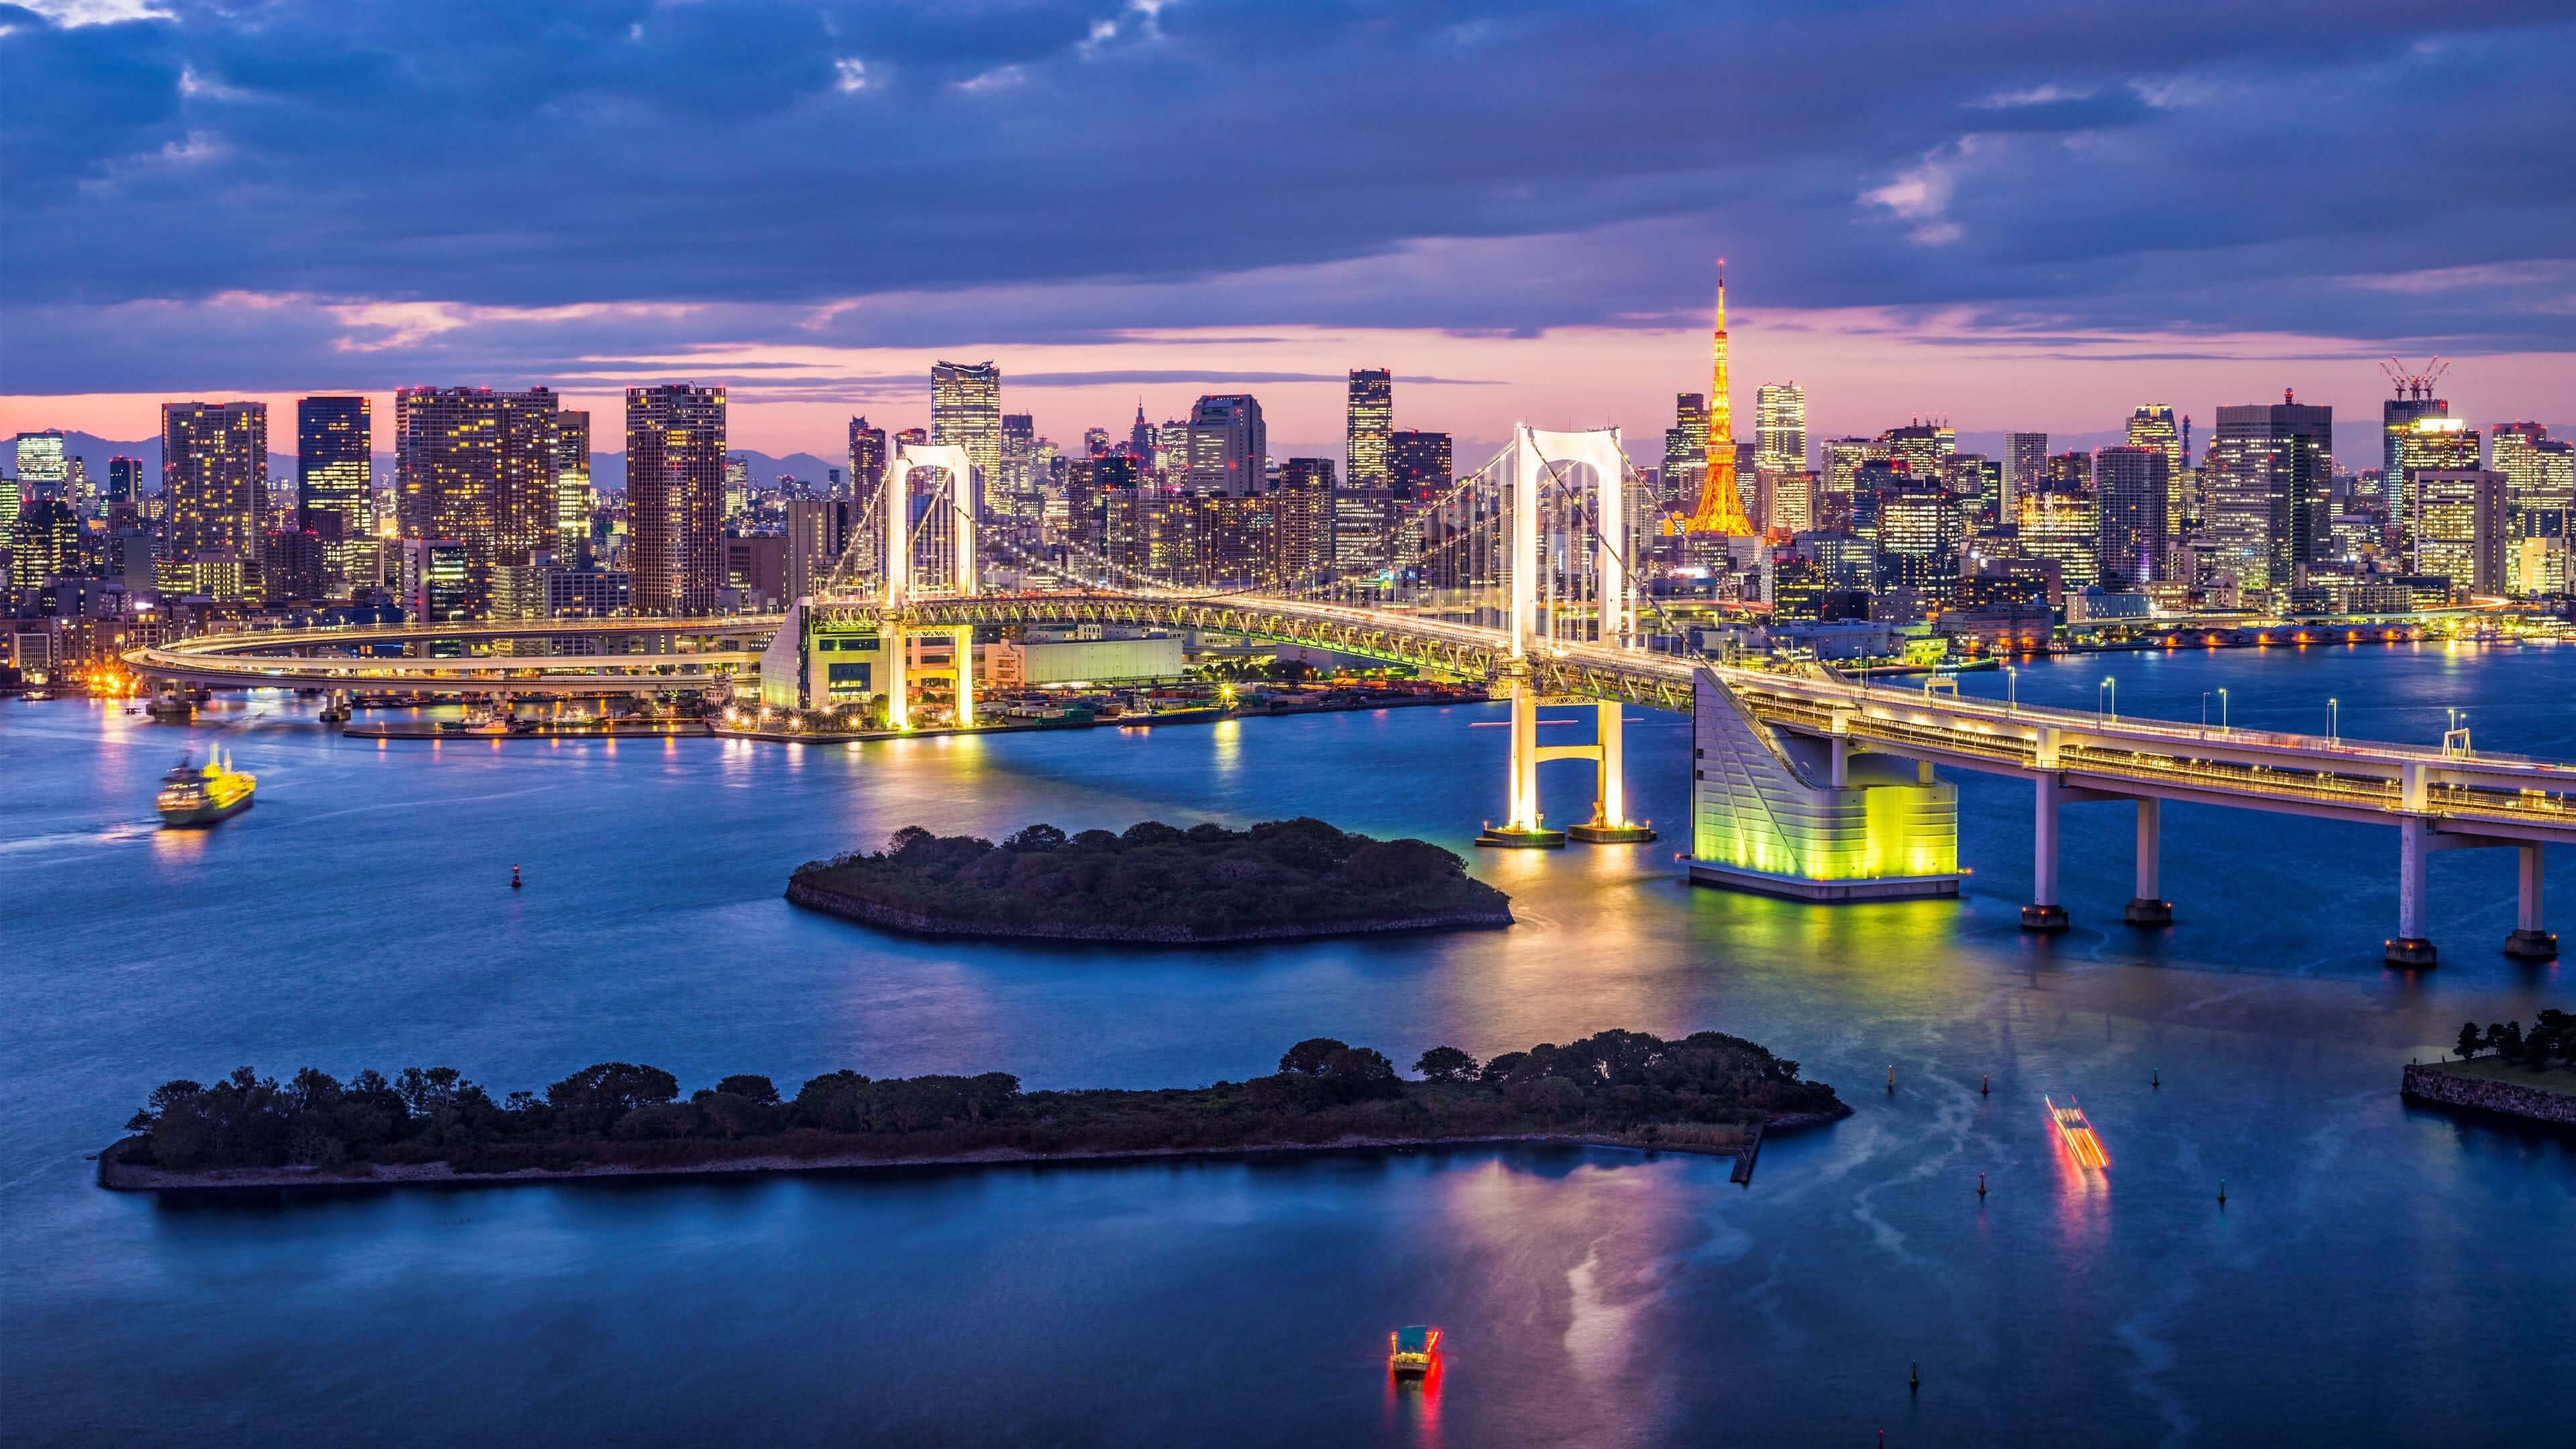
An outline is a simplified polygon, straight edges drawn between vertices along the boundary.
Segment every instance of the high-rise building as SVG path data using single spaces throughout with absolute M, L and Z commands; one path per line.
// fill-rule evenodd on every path
M 557 521 L 559 396 L 542 387 L 516 393 L 468 387 L 411 387 L 397 390 L 395 412 L 395 462 L 400 530 L 404 538 L 449 541 L 463 546 L 466 563 L 464 606 L 470 619 L 490 617 L 496 568 L 528 565 L 555 544 Z
M 2415 515 L 2413 481 L 2415 473 L 2425 470 L 2476 470 L 2482 466 L 2480 434 L 2462 419 L 2444 415 L 2422 415 L 2410 421 L 2395 436 L 2399 483 L 2396 495 L 2399 516 L 2411 520 Z
M 593 504 L 591 416 L 587 410 L 560 410 L 557 415 L 557 441 L 555 453 L 555 556 L 560 565 L 567 568 L 583 562 L 590 537 Z
M 2184 492 L 2186 458 L 2184 437 L 2174 409 L 2168 404 L 2155 403 L 2136 406 L 2127 421 L 2125 437 L 2126 445 L 2156 448 L 2166 454 L 2167 516 L 2178 523 L 2186 511 Z M 2110 502 L 2105 498 L 2106 511 Z
M 1033 526 L 1039 522 L 1042 500 L 1036 470 L 1036 438 L 1032 414 L 1003 414 L 1001 418 L 1000 473 L 993 487 L 1002 501 L 998 509 L 1020 523 Z M 1150 447 L 1151 427 L 1144 423 L 1140 406 L 1138 422 Z
M 1884 587 L 1909 587 L 1935 601 L 1946 602 L 1953 597 L 1960 572 L 1959 555 L 1965 539 L 1964 517 L 1957 499 L 1938 480 L 1905 483 L 1889 491 L 1880 499 L 1878 519 L 1879 583 Z
M 641 615 L 695 617 L 715 614 L 726 579 L 723 502 L 726 449 L 726 389 L 671 384 L 627 389 L 627 497 L 630 520 L 630 559 L 636 611 Z
M 2493 470 L 2421 468 L 2412 473 L 2413 511 L 2408 532 L 2413 546 L 2410 559 L 2415 575 L 2448 577 L 2455 593 L 2496 596 L 2505 592 L 2508 545 L 2507 474 Z
M 336 593 L 348 589 L 356 550 L 374 547 L 371 399 L 364 396 L 312 396 L 297 400 L 298 531 L 312 534 L 321 548 L 324 589 Z
M 2048 435 L 2043 432 L 2009 432 L 2005 434 L 1999 506 L 2001 517 L 2008 521 L 2018 518 L 2018 500 L 2044 486 L 2048 454 Z
M 1194 407 L 1188 427 L 1189 439 L 1187 484 L 1191 491 L 1244 497 L 1261 491 L 1266 463 L 1266 428 L 1258 401 L 1249 394 L 1201 396 Z
M 1901 464 L 1903 471 L 1917 478 L 1944 479 L 1956 452 L 1955 430 L 1949 424 L 1916 420 L 1904 426 L 1888 430 L 1875 438 L 1870 457 Z
M 1756 445 L 1757 467 L 1776 473 L 1803 472 L 1807 467 L 1807 411 L 1805 391 L 1793 382 L 1785 384 L 1765 384 L 1757 390 Z
M 1389 488 L 1388 451 L 1392 429 L 1391 370 L 1382 369 L 1352 369 L 1348 375 L 1345 477 L 1350 488 L 1382 490 Z
M 884 482 L 888 458 L 886 434 L 883 429 L 871 427 L 864 416 L 851 418 L 848 427 L 849 486 L 851 496 L 865 505 L 876 497 Z
M 2044 489 L 2024 495 L 2018 502 L 2018 543 L 2022 556 L 2056 562 L 2063 586 L 2071 589 L 2100 582 L 2100 517 L 2095 494 L 2082 489 Z
M 2397 381 L 2397 396 L 2383 400 L 2383 434 L 2382 505 L 2394 516 L 2404 516 L 2408 508 L 2403 489 L 2405 468 L 2403 450 L 2417 420 L 2448 417 L 2449 401 L 2431 396 L 2434 375 L 2400 377 Z M 2474 460 L 2466 466 L 2476 467 Z
M 957 481 L 969 501 L 969 517 L 983 517 L 982 490 L 1000 486 L 1002 445 L 1001 378 L 996 363 L 962 364 L 939 361 L 932 370 L 932 444 L 963 447 L 976 477 Z
M 67 498 L 70 462 L 66 453 L 66 435 L 59 428 L 19 433 L 15 438 L 14 451 L 16 470 L 23 495 L 28 498 L 50 496 Z
M 2287 392 L 2283 403 L 2220 407 L 2211 452 L 2215 475 L 2206 481 L 2209 494 L 2208 534 L 2213 572 L 2251 590 L 2283 590 L 2298 582 L 2298 570 L 2317 559 L 2325 537 L 2324 510 L 2331 478 L 2332 407 L 2297 404 Z
M 1698 500 L 1685 529 L 1694 534 L 1740 537 L 1751 536 L 1756 532 L 1746 510 L 1737 479 L 1737 460 L 1733 434 L 1729 371 L 1729 340 L 1726 326 L 1723 270 L 1719 276 L 1712 342 L 1712 384 L 1708 402 L 1708 427 L 1704 475 Z
M 23 503 L 10 533 L 5 537 L 10 546 L 10 578 L 14 585 L 31 586 L 80 572 L 82 523 L 75 509 L 65 500 L 46 498 Z
M 1454 452 L 1452 435 L 1444 432 L 1398 431 L 1390 434 L 1387 463 L 1388 487 L 1397 497 L 1417 502 L 1430 500 L 1448 492 L 1454 481 Z
M 163 492 L 167 503 L 171 557 L 183 566 L 210 555 L 230 560 L 229 570 L 217 570 L 236 592 L 246 586 L 241 580 L 242 564 L 255 566 L 260 554 L 268 449 L 266 405 L 259 402 L 212 403 L 192 401 L 162 405 Z
M 2164 580 L 2163 562 L 2170 546 L 2170 452 L 2150 443 L 2100 449 L 2095 458 L 2094 475 L 2099 518 L 2099 569 L 2103 581 L 2137 585 Z
M 1659 501 L 1666 511 L 1686 513 L 1695 508 L 1704 483 L 1707 450 L 1708 420 L 1706 397 L 1703 393 L 1687 392 L 1676 394 L 1675 425 L 1664 433 L 1665 446 L 1662 470 L 1663 498 Z

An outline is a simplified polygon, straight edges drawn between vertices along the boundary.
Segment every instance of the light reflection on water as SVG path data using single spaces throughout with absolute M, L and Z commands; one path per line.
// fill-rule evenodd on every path
M 14 1068 L 0 1167 L 0 1377 L 17 1439 L 120 1440 L 1119 1443 L 1873 1442 L 2436 1441 L 2464 1425 L 2520 1440 L 2556 1424 L 2532 1388 L 2576 1369 L 2552 1334 L 2487 1331 L 2545 1319 L 2576 1282 L 2554 1243 L 2576 1226 L 2576 1161 L 2564 1143 L 2401 1108 L 2396 1065 L 2481 1022 L 2566 1004 L 2562 971 L 2504 963 L 2512 868 L 2501 852 L 2449 851 L 2435 860 L 2436 973 L 2379 969 L 2396 864 L 2386 831 L 2174 808 L 2166 815 L 2171 931 L 2129 932 L 2126 812 L 2067 812 L 2068 937 L 2023 936 L 2029 788 L 1963 780 L 1969 899 L 1828 909 L 1676 886 L 1673 834 L 1649 846 L 1479 855 L 1525 922 L 1511 930 L 1222 951 L 1046 951 L 875 936 L 780 904 L 784 870 L 919 821 L 947 833 L 1315 814 L 1367 832 L 1464 843 L 1498 798 L 1503 735 L 1464 707 L 798 752 L 707 741 L 426 744 L 335 740 L 263 695 L 222 738 L 263 781 L 259 806 L 212 832 L 140 830 L 155 779 L 191 732 L 66 702 L 5 708 L 14 788 L 0 803 L 12 904 L 0 923 L 0 1057 Z M 1750 1035 L 1839 1085 L 1857 1114 L 1826 1131 L 1772 1138 L 1749 1190 L 1717 1159 L 1545 1148 L 165 1205 L 98 1193 L 82 1160 L 167 1075 L 448 1061 L 505 1090 L 608 1057 L 656 1062 L 695 1087 L 724 1072 L 1015 1070 L 1035 1086 L 1241 1080 L 1318 1032 L 1412 1056 L 1443 1040 L 1482 1055 L 1613 1026 Z M 2472 706 L 2482 747 L 2576 755 L 2576 651 L 2319 650 L 2140 655 L 2021 670 L 2023 700 L 2077 706 L 2111 672 L 2126 712 L 2193 718 L 2202 690 L 2226 686 L 2240 727 L 2299 727 L 2337 694 L 2346 733 L 2436 739 L 2448 706 Z M 1636 811 L 1681 822 L 1686 730 L 1652 715 L 1631 726 Z M 1449 1331 L 1437 1394 L 1388 1383 L 1385 1331 L 1425 1320 Z M 2072 1170 L 2039 1104 L 2043 1092 L 2078 1095 L 2112 1151 L 2108 1173 Z M 1549 814 L 1579 819 L 1581 770 L 1549 771 Z M 2576 861 L 2559 851 L 2552 899 L 2576 901 Z M 437 1344 L 436 1352 L 349 1355 L 353 1342 Z

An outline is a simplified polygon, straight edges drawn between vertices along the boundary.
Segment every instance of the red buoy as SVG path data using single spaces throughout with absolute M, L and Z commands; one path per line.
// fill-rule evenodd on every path
M 510 884 L 511 889 L 520 889 L 524 887 L 520 875 L 520 867 L 515 863 L 512 867 L 512 878 Z

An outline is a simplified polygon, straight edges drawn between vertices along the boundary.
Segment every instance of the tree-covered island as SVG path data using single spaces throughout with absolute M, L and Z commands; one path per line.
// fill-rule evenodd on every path
M 1850 1113 L 1828 1085 L 1800 1079 L 1797 1065 L 1746 1039 L 1706 1031 L 1672 1042 L 1634 1031 L 1607 1031 L 1564 1045 L 1545 1044 L 1482 1062 L 1451 1046 L 1424 1051 L 1407 1080 L 1381 1052 L 1323 1037 L 1296 1043 L 1269 1076 L 1190 1089 L 1025 1091 L 1009 1073 L 875 1080 L 849 1069 L 816 1076 L 787 1096 L 763 1075 L 732 1075 L 683 1098 L 675 1077 L 655 1067 L 614 1062 L 587 1067 L 538 1092 L 496 1097 L 449 1067 L 361 1072 L 345 1083 L 309 1066 L 282 1083 L 245 1067 L 209 1085 L 180 1079 L 157 1088 L 100 1162 L 102 1184 L 135 1190 L 477 1180 L 1095 1158 L 1539 1139 L 1733 1153 L 1748 1150 L 1763 1131 L 1830 1121 Z
M 1052 825 L 1032 824 L 998 844 L 966 836 L 939 837 L 916 825 L 897 831 L 882 852 L 846 854 L 798 867 L 785 894 L 797 905 L 896 930 L 934 934 L 1179 944 L 1285 939 L 1379 931 L 1509 926 L 1509 896 L 1468 876 L 1459 856 L 1415 838 L 1380 841 L 1303 817 L 1234 830 L 1209 822 L 1184 830 L 1151 820 L 1119 833 L 1095 829 L 1071 835 Z

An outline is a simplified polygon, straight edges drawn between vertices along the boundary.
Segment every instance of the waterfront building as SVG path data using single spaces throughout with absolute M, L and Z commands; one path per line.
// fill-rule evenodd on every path
M 1445 494 L 1454 483 L 1454 449 L 1452 436 L 1446 432 L 1398 431 L 1390 435 L 1388 451 L 1388 489 L 1398 496 L 1420 502 Z
M 2479 469 L 2484 464 L 2479 430 L 2468 427 L 2465 419 L 2442 415 L 2416 417 L 2397 436 L 2397 460 L 2400 476 L 2395 516 L 2410 523 L 2415 515 L 2414 485 L 2417 472 L 2428 470 L 2458 471 Z
M 559 563 L 568 567 L 585 560 L 589 552 L 593 506 L 591 416 L 587 410 L 558 410 L 556 417 L 555 480 L 555 555 Z
M 689 617 L 714 614 L 725 579 L 723 505 L 726 435 L 725 388 L 669 384 L 627 389 L 627 495 L 630 519 L 629 549 L 636 610 L 640 615 Z
M 299 530 L 312 533 L 321 543 L 326 587 L 335 593 L 347 590 L 355 550 L 374 541 L 371 410 L 371 399 L 364 396 L 311 396 L 297 400 L 297 497 Z
M 2382 506 L 2393 516 L 2403 516 L 2408 505 L 2403 493 L 2406 443 L 2419 420 L 2448 417 L 2449 401 L 2431 396 L 2431 377 L 2400 377 L 2396 396 L 2382 401 L 2383 431 Z M 2474 459 L 2467 466 L 2478 466 Z
M 1192 492 L 1241 496 L 1259 492 L 1264 482 L 1267 443 L 1266 430 L 1258 400 L 1247 394 L 1201 396 L 1195 403 L 1188 426 L 1187 485 Z
M 2104 580 L 2133 586 L 2161 580 L 2170 542 L 2170 452 L 2162 447 L 2134 444 L 2101 449 L 2094 458 L 2095 488 L 2100 517 L 2099 572 Z
M 1785 384 L 1764 384 L 1758 389 L 1755 446 L 1757 467 L 1778 474 L 1804 472 L 1807 467 L 1807 400 L 1804 390 L 1792 381 Z
M 208 594 L 218 602 L 238 602 L 244 597 L 240 561 L 258 558 L 264 525 L 268 441 L 266 404 L 260 402 L 187 402 L 162 404 L 163 491 L 167 501 L 171 557 L 185 567 L 200 555 L 221 555 L 229 563 L 212 576 L 224 592 Z
M 2315 559 L 2323 532 L 2331 468 L 2332 407 L 2299 404 L 2287 393 L 2283 403 L 2220 407 L 2212 449 L 2208 529 L 2214 573 L 2248 591 L 2284 590 L 2297 581 L 2298 570 Z
M 520 393 L 468 387 L 411 387 L 398 390 L 395 401 L 395 463 L 400 530 L 404 538 L 453 541 L 467 549 L 467 618 L 489 617 L 494 568 L 529 564 L 556 542 L 559 397 L 541 386 Z
M 2576 532 L 2576 451 L 2566 441 L 2548 439 L 2545 426 L 2534 422 L 2496 424 L 2490 438 L 2491 467 L 2507 476 L 2509 591 L 2522 594 L 2554 592 L 2554 587 L 2539 586 L 2538 579 L 2557 576 L 2552 549 L 2524 550 L 2525 541 L 2563 539 Z M 2522 565 L 2526 556 L 2535 562 L 2530 570 Z
M 956 481 L 967 516 L 980 522 L 984 516 L 983 489 L 1000 486 L 1002 435 L 999 368 L 995 363 L 963 364 L 939 361 L 932 370 L 932 445 L 963 447 L 975 476 Z
M 1384 490 L 1390 486 L 1389 447 L 1392 428 L 1391 371 L 1386 369 L 1354 369 L 1349 372 L 1346 414 L 1346 486 L 1368 490 Z
M 2415 575 L 2449 577 L 2456 592 L 2493 596 L 2505 592 L 2509 532 L 2506 501 L 2507 475 L 2491 469 L 2415 469 L 2410 482 L 2414 506 L 2409 529 L 2412 547 L 2408 558 Z

